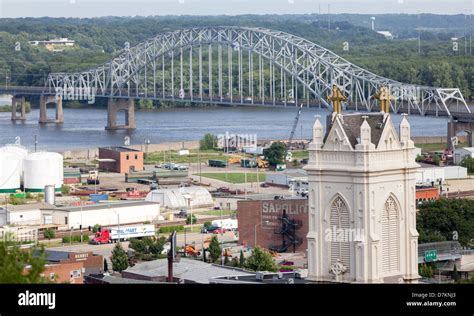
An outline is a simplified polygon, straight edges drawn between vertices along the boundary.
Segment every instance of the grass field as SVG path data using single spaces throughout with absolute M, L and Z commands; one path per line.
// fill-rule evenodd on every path
M 225 216 L 231 216 L 236 214 L 236 211 L 234 210 L 211 210 L 202 212 L 198 213 L 201 215 L 205 215 L 220 216 L 220 215 Z
M 302 160 L 300 159 L 305 159 L 309 158 L 309 152 L 306 150 L 302 150 L 298 151 L 292 151 L 292 157 L 295 159 Z
M 245 183 L 245 173 L 202 173 L 201 176 L 204 177 L 219 180 L 226 182 L 233 183 Z M 257 173 L 247 173 L 247 183 L 256 182 L 257 182 Z M 263 173 L 259 173 L 258 180 L 260 182 L 264 182 L 266 179 L 265 173 L 261 172 Z M 194 175 L 198 175 L 200 174 L 196 174 Z
M 191 150 L 189 155 L 185 156 L 180 156 L 177 151 L 156 152 L 148 154 L 144 162 L 146 164 L 156 164 L 166 162 L 180 163 L 184 164 L 189 163 L 197 163 L 200 161 L 203 163 L 207 162 L 209 159 L 222 160 L 227 160 L 228 156 L 221 151 L 211 151 L 213 150 L 205 151 Z
M 427 144 L 415 144 L 416 147 L 421 148 L 423 152 L 427 152 L 440 151 L 445 150 L 447 147 L 445 143 L 431 143 Z M 468 143 L 459 143 L 457 147 L 468 147 Z

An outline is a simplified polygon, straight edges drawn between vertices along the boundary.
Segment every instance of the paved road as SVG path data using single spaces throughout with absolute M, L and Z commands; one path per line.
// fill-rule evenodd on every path
M 90 245 L 91 244 L 81 244 L 77 245 L 67 245 L 56 247 L 46 248 L 52 250 L 74 252 L 86 252 L 91 251 L 96 254 L 101 255 L 108 259 L 111 255 L 111 253 L 115 244 Z M 186 243 L 190 244 L 194 243 L 197 249 L 200 250 L 203 242 L 212 237 L 212 234 L 188 233 L 186 235 Z M 222 235 L 217 235 L 219 242 L 228 242 L 237 241 L 233 232 L 228 232 Z M 185 238 L 184 234 L 178 234 L 177 239 L 177 243 L 179 247 L 183 247 L 184 245 Z M 129 242 L 122 242 L 122 246 L 126 251 L 128 248 Z

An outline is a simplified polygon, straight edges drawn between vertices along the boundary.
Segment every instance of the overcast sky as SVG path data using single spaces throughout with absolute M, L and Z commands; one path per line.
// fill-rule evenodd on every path
M 43 16 L 58 17 L 86 17 L 109 16 L 123 16 L 176 15 L 217 15 L 224 14 L 228 15 L 251 14 L 286 14 L 317 13 L 321 7 L 321 13 L 328 13 L 328 4 L 330 4 L 330 13 L 353 13 L 370 14 L 393 13 L 407 13 L 462 14 L 460 13 L 471 14 L 474 0 L 330 0 L 200 0 L 0 0 L 0 17 L 39 17 Z

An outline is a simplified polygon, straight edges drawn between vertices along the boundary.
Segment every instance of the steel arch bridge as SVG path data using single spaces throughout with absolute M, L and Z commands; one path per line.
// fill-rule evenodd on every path
M 96 97 L 129 98 L 233 104 L 287 105 L 298 104 L 331 108 L 327 98 L 334 83 L 348 96 L 348 105 L 356 110 L 367 110 L 378 109 L 374 94 L 383 86 L 388 86 L 393 97 L 389 108 L 395 113 L 403 112 L 424 115 L 451 115 L 451 111 L 471 113 L 459 89 L 422 86 L 403 83 L 379 76 L 353 64 L 332 52 L 303 38 L 283 32 L 260 28 L 234 27 L 225 26 L 192 28 L 164 33 L 132 47 L 127 47 L 120 55 L 95 68 L 75 73 L 50 73 L 46 83 L 46 92 L 53 93 L 60 89 L 78 94 L 93 91 Z

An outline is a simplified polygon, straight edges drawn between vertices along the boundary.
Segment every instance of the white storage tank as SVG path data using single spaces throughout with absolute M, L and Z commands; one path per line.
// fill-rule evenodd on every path
M 20 161 L 20 173 L 21 181 L 23 181 L 23 164 L 24 160 L 28 154 L 28 150 L 24 147 L 19 145 L 12 144 L 8 144 L 0 148 L 0 152 L 9 153 L 15 155 Z
M 21 159 L 16 155 L 12 153 L 6 152 L 0 152 L 0 193 L 13 193 L 20 188 L 20 182 L 21 172 L 20 174 Z
M 63 156 L 57 153 L 47 152 L 36 152 L 28 155 L 24 161 L 24 187 L 26 192 L 43 192 L 46 185 L 54 185 L 56 191 L 60 191 L 63 184 Z

